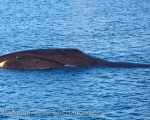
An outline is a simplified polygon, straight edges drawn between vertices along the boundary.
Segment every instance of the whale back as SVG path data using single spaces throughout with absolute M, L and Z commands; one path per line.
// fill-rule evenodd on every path
M 77 49 L 43 49 L 41 50 L 32 50 L 17 52 L 5 55 L 0 57 L 0 66 L 4 68 L 9 68 L 26 69 L 47 69 L 56 67 L 73 66 L 89 66 L 96 65 L 98 61 L 97 60 L 97 59 L 90 56 Z

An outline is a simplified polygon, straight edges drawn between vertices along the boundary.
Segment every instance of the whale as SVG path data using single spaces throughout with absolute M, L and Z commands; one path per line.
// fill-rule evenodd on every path
M 55 68 L 72 67 L 82 67 L 95 66 L 99 66 L 115 68 L 150 68 L 150 64 L 139 63 L 127 62 L 117 62 L 109 61 L 99 58 L 93 57 L 83 52 L 78 49 L 68 48 L 62 48 L 58 49 L 41 49 L 31 50 L 27 50 L 11 53 L 4 55 L 0 56 L 0 68 L 3 69 L 20 69 L 24 70 L 35 69 L 51 69 Z

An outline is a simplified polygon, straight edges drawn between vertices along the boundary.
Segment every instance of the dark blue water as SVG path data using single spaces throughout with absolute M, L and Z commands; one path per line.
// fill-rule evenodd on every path
M 70 0 L 30 0 L 26 1 L 18 0 L 5 0 L 0 2 L 0 55 L 22 50 L 45 48 L 77 48 L 93 56 L 115 61 L 126 61 L 146 63 L 150 63 L 150 0 L 74 0 L 76 1 Z M 150 119 L 150 69 L 119 69 L 107 68 L 89 67 L 87 68 L 74 68 L 60 69 L 45 71 L 31 70 L 27 71 L 11 70 L 6 70 L 0 69 L 0 119 L 20 120 L 27 119 L 35 120 L 36 119 L 43 120 L 48 119 L 59 119 L 63 120 L 78 119 L 92 120 L 96 119 L 109 120 L 113 119 L 122 120 L 146 120 Z

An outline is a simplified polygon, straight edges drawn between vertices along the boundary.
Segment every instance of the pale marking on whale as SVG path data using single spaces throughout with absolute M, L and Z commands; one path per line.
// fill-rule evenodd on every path
M 0 68 L 3 68 L 5 64 L 7 61 L 6 60 L 1 62 L 0 63 Z

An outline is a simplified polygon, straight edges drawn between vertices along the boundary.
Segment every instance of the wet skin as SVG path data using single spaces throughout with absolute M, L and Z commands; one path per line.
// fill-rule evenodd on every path
M 12 53 L 5 55 L 1 56 L 0 59 L 0 67 L 6 69 L 48 69 L 66 67 L 70 67 L 85 66 L 83 67 L 90 66 L 101 66 L 117 68 L 150 68 L 150 64 L 145 64 L 126 62 L 113 62 L 90 56 L 81 51 L 77 49 L 42 49 L 38 50 L 29 50 Z

